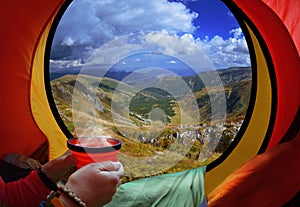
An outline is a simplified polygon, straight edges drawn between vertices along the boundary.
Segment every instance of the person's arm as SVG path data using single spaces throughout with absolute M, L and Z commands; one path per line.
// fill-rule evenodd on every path
M 41 165 L 39 161 L 31 158 L 27 156 L 21 154 L 15 153 L 9 153 L 3 157 L 3 161 L 4 161 L 12 165 L 19 167 L 23 169 L 37 169 L 41 167 Z
M 0 201 L 4 202 L 7 206 L 12 207 L 30 207 L 39 205 L 41 201 L 45 200 L 52 190 L 56 190 L 56 184 L 60 179 L 65 179 L 74 171 L 76 163 L 76 159 L 72 154 L 66 153 L 58 158 L 50 161 L 41 167 L 41 169 L 32 171 L 28 176 L 23 179 L 17 180 L 19 181 L 4 183 L 1 179 L 0 186 Z
M 10 207 L 27 207 L 38 206 L 41 201 L 44 200 L 51 191 L 51 189 L 47 188 L 43 182 L 40 178 L 37 171 L 33 171 L 25 178 L 14 182 L 4 183 L 1 179 L 0 186 L 0 197 L 3 203 Z

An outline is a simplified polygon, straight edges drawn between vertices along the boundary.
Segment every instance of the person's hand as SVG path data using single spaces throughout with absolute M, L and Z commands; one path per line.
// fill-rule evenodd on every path
M 41 167 L 41 165 L 39 161 L 26 156 L 21 154 L 15 153 L 10 153 L 3 157 L 3 160 L 8 163 L 15 166 L 25 169 L 37 169 Z
M 61 180 L 66 181 L 71 174 L 75 171 L 76 167 L 76 163 L 77 161 L 75 156 L 73 155 L 68 151 L 61 156 L 48 162 L 44 165 L 41 167 L 42 171 L 46 174 L 48 178 L 50 178 L 52 182 L 56 183 Z
M 110 202 L 118 187 L 122 183 L 122 179 L 121 179 L 124 174 L 124 168 L 120 162 L 104 161 L 106 162 L 93 163 L 83 167 L 79 169 L 70 176 L 66 184 L 69 189 L 77 195 L 86 203 L 88 207 L 97 207 L 102 206 Z

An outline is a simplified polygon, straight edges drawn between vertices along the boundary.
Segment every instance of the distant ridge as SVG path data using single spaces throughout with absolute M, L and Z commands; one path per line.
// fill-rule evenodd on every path
M 51 71 L 50 72 L 50 79 L 51 81 L 57 79 L 66 75 L 71 74 L 76 75 L 80 73 L 97 77 L 102 77 L 102 72 L 100 76 L 98 71 L 93 69 L 86 70 L 88 69 L 82 70 L 81 69 L 83 68 L 79 67 L 70 67 L 72 68 L 64 69 L 55 69 Z M 244 77 L 245 79 L 249 78 L 249 73 L 251 77 L 251 67 L 229 67 L 231 68 L 223 69 L 217 69 L 218 73 L 222 76 L 229 75 L 235 73 L 235 75 L 230 77 L 230 75 L 228 78 L 229 82 L 232 77 L 234 77 L 239 75 L 245 75 Z M 126 77 L 132 73 L 133 72 L 121 71 L 109 70 L 105 73 L 104 77 L 106 77 L 121 81 L 122 80 Z M 191 73 L 185 73 L 181 71 L 178 71 L 177 75 L 183 77 L 190 76 L 195 76 L 193 75 L 195 74 L 191 75 Z M 199 73 L 202 74 L 209 73 L 212 71 L 206 71 Z
M 110 112 L 111 105 L 111 97 L 116 87 L 122 83 L 124 87 L 122 87 L 125 91 L 121 92 L 126 95 L 128 99 L 132 99 L 130 109 L 134 118 L 138 116 L 147 119 L 148 114 L 154 104 L 157 107 L 162 107 L 167 113 L 169 122 L 178 112 L 174 112 L 174 97 L 171 95 L 176 95 L 176 91 L 179 91 L 180 96 L 180 88 L 174 89 L 175 93 L 173 94 L 169 94 L 165 91 L 151 86 L 157 84 L 163 84 L 176 87 L 181 86 L 175 83 L 180 79 L 184 80 L 194 93 L 198 103 L 199 110 L 204 120 L 202 121 L 209 119 L 211 113 L 210 102 L 210 98 L 205 88 L 214 85 L 214 79 L 212 78 L 210 84 L 205 86 L 202 81 L 198 76 L 186 76 L 182 77 L 176 76 L 161 76 L 158 74 L 152 73 L 153 77 L 149 78 L 145 75 L 142 79 L 142 74 L 135 74 L 134 79 L 140 79 L 138 82 L 144 84 L 145 89 L 136 94 L 129 93 L 132 86 L 127 83 L 120 81 L 114 77 L 118 75 L 119 78 L 125 76 L 126 72 L 119 73 L 115 72 L 113 73 L 108 73 L 107 76 L 112 76 L 103 78 L 99 85 L 99 80 L 97 77 L 87 75 L 85 79 L 94 85 L 97 84 L 99 94 L 99 98 Z M 252 72 L 250 67 L 233 67 L 226 69 L 217 71 L 222 82 L 227 100 L 227 117 L 233 118 L 245 115 L 249 102 L 251 92 L 252 76 Z M 52 91 L 57 106 L 61 107 L 62 105 L 61 116 L 66 120 L 70 120 L 70 113 L 65 113 L 66 109 L 71 110 L 71 100 L 75 81 L 77 76 L 73 74 L 69 74 L 51 81 Z M 87 89 L 82 89 L 82 99 L 88 99 L 83 96 L 88 96 Z M 211 76 L 212 72 L 205 72 L 201 74 L 202 77 Z M 101 114 L 107 118 L 108 114 L 103 113 Z M 68 94 L 69 98 L 64 94 Z

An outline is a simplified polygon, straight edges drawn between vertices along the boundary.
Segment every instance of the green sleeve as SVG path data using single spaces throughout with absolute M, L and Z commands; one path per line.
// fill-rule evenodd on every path
M 104 207 L 118 207 L 122 206 L 127 207 L 158 207 L 175 206 L 186 207 L 199 206 L 205 202 L 204 183 L 204 176 L 206 168 L 205 166 L 191 170 L 175 173 L 152 177 L 134 181 L 124 184 L 119 187 L 117 192 L 114 196 L 112 201 Z

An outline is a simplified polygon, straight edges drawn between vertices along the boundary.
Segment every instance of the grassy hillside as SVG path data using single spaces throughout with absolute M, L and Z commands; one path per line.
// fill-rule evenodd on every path
M 207 90 L 218 92 L 213 75 L 209 72 L 201 74 L 200 78 L 207 78 L 206 87 L 198 76 L 183 77 L 169 76 L 156 77 L 156 86 L 164 84 L 173 89 L 171 93 L 161 88 L 149 87 L 139 90 L 133 86 L 108 77 L 102 78 L 85 75 L 78 79 L 76 75 L 66 75 L 55 80 L 51 81 L 52 92 L 58 110 L 62 119 L 68 128 L 74 135 L 79 134 L 97 135 L 102 134 L 110 135 L 122 140 L 121 159 L 126 171 L 131 175 L 126 177 L 125 181 L 156 174 L 158 169 L 156 163 L 167 163 L 165 156 L 175 158 L 179 156 L 180 149 L 184 150 L 184 146 L 188 143 L 192 143 L 191 147 L 177 164 L 162 172 L 169 173 L 197 167 L 207 164 L 219 156 L 233 140 L 241 125 L 246 114 L 251 92 L 251 68 L 230 68 L 218 72 L 223 85 L 226 98 L 226 108 L 227 116 L 226 123 L 222 123 L 215 126 L 209 123 L 211 119 L 211 101 L 218 102 L 213 94 L 208 95 Z M 193 99 L 190 94 L 185 94 L 178 83 L 179 79 L 184 81 L 191 89 L 201 116 L 200 123 L 193 123 L 193 117 L 182 109 L 190 110 Z M 219 137 L 211 142 L 220 141 L 212 153 L 203 148 L 208 137 Z M 145 162 L 131 161 L 125 156 L 136 157 L 158 157 Z M 182 127 L 181 121 L 183 117 L 191 124 Z M 202 160 L 203 150 L 210 155 L 208 159 Z M 78 125 L 74 126 L 73 112 L 76 112 Z M 190 134 L 179 140 L 174 134 Z M 155 138 L 156 142 L 151 142 L 150 138 Z M 141 142 L 141 136 L 145 139 Z M 172 150 L 175 146 L 176 151 Z

